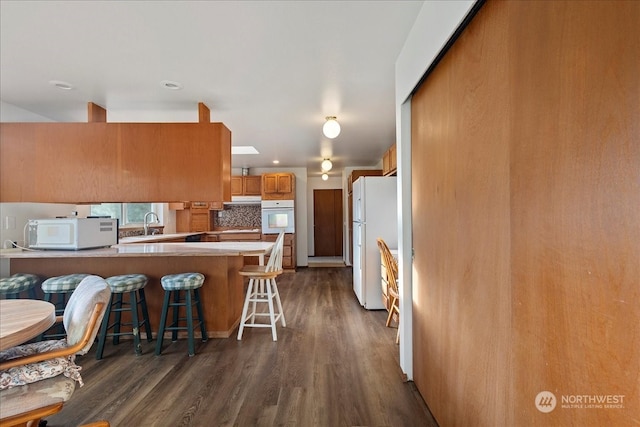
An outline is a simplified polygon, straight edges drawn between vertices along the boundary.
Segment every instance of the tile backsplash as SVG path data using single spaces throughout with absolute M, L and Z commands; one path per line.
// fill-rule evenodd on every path
M 121 238 L 144 235 L 144 228 L 122 228 L 118 230 L 118 237 Z M 149 227 L 152 231 L 152 234 L 163 234 L 164 226 L 151 226 Z
M 215 212 L 214 219 L 214 227 L 261 228 L 261 205 L 225 205 L 223 210 Z

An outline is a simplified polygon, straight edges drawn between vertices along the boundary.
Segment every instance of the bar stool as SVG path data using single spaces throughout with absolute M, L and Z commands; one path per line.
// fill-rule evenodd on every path
M 194 304 L 196 308 L 203 342 L 207 341 L 207 334 L 205 322 L 203 314 L 199 289 L 203 285 L 205 278 L 201 273 L 190 272 L 162 276 L 161 280 L 161 284 L 165 292 L 163 305 L 155 352 L 156 355 L 160 355 L 162 350 L 163 336 L 165 331 L 172 331 L 172 341 L 176 342 L 179 330 L 187 330 L 188 334 L 188 352 L 189 356 L 195 355 L 194 330 L 197 325 L 194 325 L 193 310 Z M 169 309 L 172 308 L 173 320 L 171 324 L 165 327 Z M 186 318 L 180 318 L 179 313 L 180 307 L 185 307 L 186 314 Z M 179 326 L 180 321 L 186 320 L 186 326 Z M 173 303 L 171 300 L 173 294 Z
M 80 273 L 51 277 L 43 281 L 41 287 L 44 294 L 44 300 L 53 303 L 55 307 L 55 312 L 56 316 L 63 315 L 68 299 L 82 280 L 90 274 Z M 59 333 L 41 335 L 39 339 L 46 338 L 65 337 L 66 333 L 61 323 L 57 328 Z
M 16 273 L 10 277 L 0 278 L 0 295 L 8 299 L 15 299 L 19 298 L 19 294 L 27 290 L 30 299 L 36 299 L 35 288 L 40 281 L 41 280 L 39 276 L 33 274 L 21 273 Z
M 238 334 L 236 339 L 241 341 L 244 327 L 271 328 L 273 341 L 277 341 L 276 323 L 279 319 L 283 327 L 287 327 L 276 282 L 276 277 L 282 273 L 282 261 L 284 237 L 284 232 L 281 232 L 277 238 L 266 266 L 246 265 L 239 272 L 240 275 L 250 278 L 244 304 Z M 268 307 L 268 312 L 257 312 L 256 308 L 258 303 L 266 303 Z M 269 323 L 264 323 L 256 322 L 256 317 L 269 317 Z M 274 299 L 278 308 L 277 314 L 274 309 Z M 250 302 L 252 305 L 252 309 L 250 313 L 248 311 Z
M 134 339 L 134 348 L 136 356 L 142 354 L 140 338 L 140 329 L 144 325 L 148 342 L 152 342 L 152 336 L 144 289 L 148 281 L 148 277 L 143 274 L 128 274 L 124 275 L 111 276 L 105 279 L 111 289 L 111 298 L 106 310 L 102 325 L 100 330 L 98 346 L 96 354 L 96 360 L 102 359 L 105 342 L 108 336 L 113 337 L 113 345 L 119 344 L 119 337 L 123 335 L 133 335 Z M 131 322 L 122 322 L 122 312 L 131 312 Z M 125 332 L 121 332 L 121 325 L 131 326 L 133 330 Z M 115 314 L 115 323 L 109 324 L 111 313 Z M 138 307 L 140 306 L 142 314 L 142 321 L 138 315 Z M 127 293 L 129 297 L 127 302 L 123 298 Z M 112 334 L 107 334 L 109 329 L 113 329 Z

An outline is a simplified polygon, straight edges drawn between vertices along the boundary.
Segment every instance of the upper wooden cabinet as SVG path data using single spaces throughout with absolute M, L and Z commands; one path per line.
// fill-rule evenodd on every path
M 291 200 L 295 199 L 295 175 L 292 173 L 271 173 L 271 174 L 262 174 L 262 199 L 267 200 Z
M 0 202 L 88 203 L 113 202 L 154 202 L 204 200 L 215 202 L 230 201 L 231 161 L 231 132 L 221 123 L 117 123 L 94 122 L 90 123 L 0 123 Z
M 203 232 L 210 231 L 211 227 L 210 206 L 210 202 L 189 202 L 183 204 L 183 209 L 176 210 L 176 232 Z M 170 204 L 170 209 L 174 204 Z
M 259 175 L 252 176 L 231 176 L 231 196 L 261 196 L 262 181 L 262 177 Z
M 383 154 L 383 175 L 386 176 L 395 175 L 397 171 L 397 163 L 396 148 L 396 144 L 394 144 Z

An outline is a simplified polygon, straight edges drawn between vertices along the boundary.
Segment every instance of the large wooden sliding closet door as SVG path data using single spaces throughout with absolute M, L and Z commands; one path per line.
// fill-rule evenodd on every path
M 412 98 L 412 185 L 414 261 L 414 382 L 440 424 L 484 426 L 630 425 L 640 420 L 640 218 L 640 2 L 630 1 L 487 1 Z M 596 396 L 618 406 L 566 407 L 568 400 L 575 405 L 580 396 Z

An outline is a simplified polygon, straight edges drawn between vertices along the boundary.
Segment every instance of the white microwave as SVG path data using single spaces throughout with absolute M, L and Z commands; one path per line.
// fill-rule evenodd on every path
M 262 234 L 279 234 L 282 230 L 286 233 L 295 233 L 295 219 L 294 200 L 262 200 Z
M 28 221 L 27 248 L 38 249 L 78 250 L 111 246 L 118 243 L 118 220 L 110 218 L 52 218 L 48 219 L 36 219 Z

